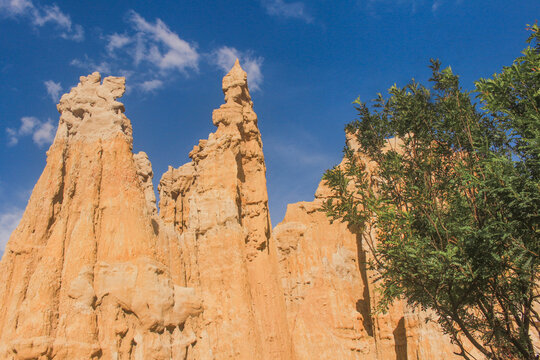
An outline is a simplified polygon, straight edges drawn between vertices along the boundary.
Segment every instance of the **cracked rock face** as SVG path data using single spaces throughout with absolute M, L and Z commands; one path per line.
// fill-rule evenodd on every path
M 330 224 L 323 213 L 316 211 L 330 190 L 320 185 L 314 201 L 289 205 L 285 219 L 272 231 L 268 208 L 265 165 L 261 137 L 247 84 L 247 75 L 237 62 L 223 80 L 224 104 L 214 111 L 211 118 L 217 130 L 198 143 L 189 154 L 192 161 L 177 168 L 170 167 L 159 182 L 160 203 L 158 212 L 152 180 L 154 174 L 146 152 L 132 153 L 132 127 L 118 99 L 125 91 L 124 78 L 108 77 L 102 80 L 98 72 L 81 78 L 79 84 L 61 98 L 58 108 L 61 115 L 56 137 L 47 154 L 47 164 L 34 189 L 21 222 L 12 235 L 0 265 L 0 359 L 68 360 L 73 359 L 137 360 L 142 359 L 284 359 L 428 359 L 453 357 L 451 345 L 435 326 L 423 323 L 427 314 L 415 312 L 398 302 L 386 316 L 371 314 L 378 297 L 373 290 L 373 275 L 366 269 L 367 249 L 363 238 L 340 223 Z
M 195 341 L 194 334 L 183 327 L 186 320 L 202 311 L 202 305 L 194 291 L 173 280 L 169 259 L 171 250 L 167 241 L 157 230 L 151 195 L 151 167 L 145 155 L 132 155 L 131 124 L 124 114 L 124 106 L 115 99 L 124 94 L 124 78 L 107 77 L 102 82 L 99 73 L 82 77 L 79 85 L 63 96 L 58 107 L 61 116 L 55 140 L 48 152 L 47 165 L 34 189 L 21 222 L 11 237 L 0 266 L 0 359 L 167 359 L 184 357 L 188 346 Z

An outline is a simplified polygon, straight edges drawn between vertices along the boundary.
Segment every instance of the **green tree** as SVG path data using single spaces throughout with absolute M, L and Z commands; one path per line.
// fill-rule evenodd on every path
M 372 268 L 380 274 L 379 289 L 383 295 L 378 309 L 383 311 L 397 298 L 405 298 L 410 305 L 434 310 L 443 329 L 461 349 L 460 355 L 467 359 L 473 358 L 464 345 L 467 340 L 488 359 L 535 359 L 531 334 L 539 335 L 539 317 L 540 187 L 540 33 L 537 24 L 529 27 L 532 34 L 528 40 L 529 45 L 513 63 L 491 78 L 478 80 L 475 92 L 464 92 L 451 68 L 441 69 L 439 61 L 431 60 L 432 88 L 427 88 L 413 81 L 403 88 L 391 86 L 387 100 L 379 93 L 371 110 L 364 102 L 356 101 L 359 119 L 346 126 L 346 132 L 356 135 L 361 154 L 347 147 L 344 151 L 347 160 L 344 167 L 336 167 L 326 172 L 324 178 L 334 192 L 334 198 L 326 201 L 323 208 L 332 219 L 347 222 L 350 226 L 363 230 L 373 253 Z M 403 145 L 396 149 L 385 147 L 393 136 L 401 139 Z M 375 170 L 367 170 L 366 159 L 376 164 Z M 377 240 L 371 239 L 372 229 L 376 229 Z M 480 102 L 479 109 L 474 102 L 474 93 Z

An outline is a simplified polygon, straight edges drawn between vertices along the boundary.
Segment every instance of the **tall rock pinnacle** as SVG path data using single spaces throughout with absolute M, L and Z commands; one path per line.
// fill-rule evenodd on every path
M 78 86 L 62 97 L 58 106 L 61 116 L 55 140 L 48 152 L 47 165 L 34 189 L 21 222 L 11 237 L 0 266 L 0 359 L 118 359 L 122 358 L 161 359 L 179 358 L 194 339 L 192 334 L 186 334 L 181 328 L 188 317 L 201 311 L 201 306 L 192 290 L 172 282 L 169 265 L 169 244 L 159 234 L 158 225 L 152 216 L 154 210 L 145 195 L 147 169 L 138 165 L 146 155 L 141 153 L 135 158 L 132 152 L 131 124 L 123 113 L 124 106 L 115 100 L 124 93 L 124 78 L 107 77 L 102 84 L 99 73 L 83 77 Z
M 183 248 L 184 264 L 188 286 L 198 288 L 204 301 L 205 310 L 199 317 L 198 333 L 200 338 L 194 348 L 193 359 L 210 359 L 212 354 L 220 354 L 218 358 L 251 359 L 294 359 L 286 320 L 285 305 L 277 279 L 277 267 L 275 246 L 272 242 L 262 142 L 247 85 L 246 73 L 237 60 L 232 69 L 223 79 L 223 89 L 226 103 L 214 111 L 212 118 L 217 130 L 199 143 L 189 154 L 193 161 L 177 169 L 170 168 L 163 176 L 160 185 L 160 204 L 162 220 L 181 234 L 180 242 Z

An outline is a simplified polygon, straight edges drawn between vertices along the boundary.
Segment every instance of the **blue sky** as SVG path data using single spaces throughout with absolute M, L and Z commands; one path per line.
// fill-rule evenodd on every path
M 19 220 L 33 187 L 45 165 L 45 153 L 52 141 L 58 120 L 55 104 L 61 95 L 77 84 L 79 76 L 98 70 L 104 75 L 127 76 L 128 91 L 122 99 L 134 130 L 134 151 L 146 151 L 153 165 L 155 185 L 169 165 L 177 167 L 189 161 L 187 155 L 195 144 L 214 130 L 210 112 L 222 103 L 221 78 L 237 56 L 246 70 L 264 144 L 272 224 L 282 221 L 287 203 L 311 200 L 323 171 L 340 161 L 344 140 L 343 126 L 356 117 L 351 102 L 357 97 L 367 101 L 396 83 L 403 86 L 412 78 L 425 82 L 429 78 L 428 59 L 438 58 L 460 75 L 464 87 L 472 89 L 474 80 L 489 76 L 511 62 L 525 46 L 525 24 L 534 22 L 540 15 L 540 0 L 509 1 L 425 0 L 292 1 L 287 0 L 219 1 L 74 1 L 0 0 L 0 252 Z

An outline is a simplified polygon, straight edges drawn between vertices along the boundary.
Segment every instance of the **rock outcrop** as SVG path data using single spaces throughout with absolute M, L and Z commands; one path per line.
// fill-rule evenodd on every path
M 0 266 L 0 359 L 183 359 L 187 348 L 195 340 L 194 334 L 182 330 L 186 320 L 202 311 L 202 306 L 193 289 L 172 280 L 169 259 L 171 251 L 165 237 L 159 235 L 158 223 L 153 217 L 155 208 L 150 195 L 148 177 L 152 175 L 144 154 L 132 155 L 132 126 L 124 114 L 124 106 L 115 99 L 124 94 L 124 78 L 106 77 L 102 83 L 98 72 L 81 79 L 80 84 L 62 97 L 58 106 L 61 116 L 55 140 L 48 152 L 47 165 L 34 189 L 20 224 L 11 236 Z
M 429 314 L 408 308 L 403 301 L 395 302 L 386 314 L 375 314 L 374 310 L 379 297 L 374 285 L 376 276 L 368 269 L 367 262 L 370 258 L 369 247 L 365 237 L 375 235 L 353 231 L 343 222 L 331 222 L 320 210 L 325 199 L 331 196 L 331 191 L 322 181 L 317 190 L 314 201 L 297 203 L 288 205 L 285 217 L 275 228 L 273 234 L 277 244 L 280 276 L 286 300 L 288 321 L 298 359 L 369 359 L 374 360 L 399 359 L 458 359 L 448 337 L 444 336 L 435 322 L 426 322 Z M 349 147 L 358 151 L 358 144 L 353 136 L 348 136 Z M 375 166 L 359 154 L 360 161 L 364 161 L 368 172 Z M 399 147 L 399 141 L 393 140 L 388 143 L 388 147 Z M 344 159 L 340 166 L 346 164 Z
M 213 112 L 212 120 L 218 130 L 202 141 L 188 154 L 193 161 L 177 169 L 171 168 L 164 174 L 159 185 L 161 215 L 164 223 L 173 228 L 179 234 L 183 257 L 182 262 L 188 286 L 197 288 L 204 300 L 205 310 L 198 318 L 197 331 L 199 338 L 193 350 L 193 359 L 293 359 L 294 355 L 287 326 L 284 300 L 277 278 L 276 246 L 272 243 L 264 160 L 261 138 L 247 85 L 247 77 L 237 61 L 231 70 L 223 79 L 223 89 L 226 103 Z
M 192 161 L 178 168 L 170 167 L 159 182 L 160 210 L 156 207 L 152 168 L 146 153 L 132 154 L 132 128 L 121 103 L 115 100 L 124 93 L 124 78 L 101 78 L 98 72 L 82 78 L 79 85 L 61 98 L 58 108 L 61 115 L 56 137 L 47 154 L 47 164 L 33 192 L 21 222 L 12 235 L 0 265 L 0 358 L 52 360 L 83 359 L 374 359 L 429 359 L 453 357 L 451 344 L 434 324 L 424 324 L 427 314 L 409 309 L 402 302 L 394 305 L 388 315 L 374 315 L 372 310 L 378 298 L 373 288 L 373 276 L 366 268 L 368 253 L 363 236 L 338 223 L 330 224 L 324 214 L 317 211 L 329 191 L 321 184 L 314 201 L 290 205 L 282 223 L 272 230 L 268 208 L 265 165 L 261 137 L 247 84 L 246 74 L 237 62 L 223 80 L 224 104 L 213 112 L 212 119 L 218 130 L 199 142 L 189 154 Z

